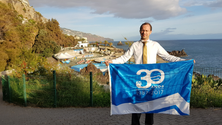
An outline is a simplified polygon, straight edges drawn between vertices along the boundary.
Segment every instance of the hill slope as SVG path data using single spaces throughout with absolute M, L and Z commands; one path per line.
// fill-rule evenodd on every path
M 76 35 L 82 37 L 87 37 L 87 40 L 91 42 L 91 41 L 95 41 L 93 42 L 98 41 L 98 42 L 101 41 L 106 41 L 104 40 L 111 41 L 115 41 L 113 39 L 109 38 L 104 38 L 104 37 L 89 33 L 86 33 L 82 32 L 69 29 L 65 28 L 61 28 L 61 29 L 65 35 L 66 34 L 67 34 L 75 36 Z

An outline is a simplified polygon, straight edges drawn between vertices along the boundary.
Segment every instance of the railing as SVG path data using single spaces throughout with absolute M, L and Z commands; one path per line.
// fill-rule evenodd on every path
M 199 107 L 203 108 L 210 107 L 222 107 L 222 69 L 220 68 L 206 68 L 194 67 L 194 76 L 192 82 L 191 102 L 191 105 L 194 107 Z
M 97 93 L 101 90 L 101 94 L 104 93 L 103 89 L 100 87 L 96 85 L 93 82 L 92 71 L 90 74 L 90 78 L 91 79 L 86 82 L 81 80 L 81 78 L 77 78 L 75 75 L 65 74 L 58 74 L 54 71 L 53 70 L 53 74 L 48 76 L 27 76 L 23 75 L 22 78 L 13 78 L 9 76 L 6 76 L 2 77 L 2 82 L 3 100 L 8 102 L 10 103 L 14 103 L 21 104 L 25 106 L 30 105 L 34 105 L 44 107 L 67 107 L 72 106 L 83 107 L 94 106 L 93 103 L 93 96 L 95 99 L 95 105 L 96 107 L 98 103 L 97 101 L 99 100 L 97 96 L 98 94 L 93 94 L 93 87 Z
M 65 74 L 59 74 L 54 71 L 49 75 L 39 76 L 29 75 L 27 76 L 23 75 L 22 78 L 15 78 L 8 76 L 2 77 L 3 99 L 4 101 L 8 101 L 10 103 L 14 103 L 26 106 L 28 105 L 32 106 L 49 107 L 68 107 L 72 106 L 76 107 L 103 106 L 107 107 L 110 106 L 110 96 L 109 91 L 105 91 L 97 82 L 92 80 L 94 76 L 91 72 L 89 76 L 83 76 L 77 77 L 76 75 L 67 73 Z M 194 67 L 194 74 L 192 82 L 192 86 L 191 99 L 190 104 L 194 107 L 222 107 L 222 81 L 221 77 L 222 73 L 222 69 L 206 68 L 202 68 Z
M 216 68 L 210 67 L 212 68 L 208 67 L 210 68 L 205 68 L 197 67 L 195 66 L 193 70 L 194 72 L 200 75 L 202 75 L 202 74 L 207 76 L 211 75 L 216 78 L 217 76 L 217 79 L 222 78 L 222 69 L 220 68 Z

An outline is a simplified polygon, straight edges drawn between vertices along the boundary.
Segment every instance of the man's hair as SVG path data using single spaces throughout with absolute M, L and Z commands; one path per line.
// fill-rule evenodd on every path
M 150 27 L 150 31 L 152 31 L 152 25 L 150 23 L 146 22 L 144 23 L 140 26 L 140 32 L 141 30 L 143 25 L 149 25 Z

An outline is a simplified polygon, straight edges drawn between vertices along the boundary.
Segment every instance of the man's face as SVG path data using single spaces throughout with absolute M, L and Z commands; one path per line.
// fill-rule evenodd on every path
M 141 40 L 148 40 L 150 35 L 152 32 L 150 29 L 150 25 L 143 25 L 140 30 Z

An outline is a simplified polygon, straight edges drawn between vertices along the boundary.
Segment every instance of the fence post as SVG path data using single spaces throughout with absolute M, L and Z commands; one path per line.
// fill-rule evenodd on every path
M 54 92 L 54 107 L 57 107 L 57 96 L 56 92 L 57 94 L 56 89 L 56 71 L 54 69 L 53 74 L 53 78 Z
M 10 76 L 8 76 L 8 93 L 9 99 L 9 103 L 11 103 L 11 91 L 10 80 Z
M 27 105 L 26 90 L 26 85 L 25 74 L 23 74 L 22 78 L 23 76 L 23 91 L 24 103 L 25 108 Z
M 93 104 L 93 91 L 92 78 L 92 72 L 90 72 L 90 105 L 92 108 Z
M 4 76 L 1 76 L 2 82 L 1 80 L 2 84 L 2 91 L 3 97 L 3 101 L 5 101 L 5 83 L 4 85 L 5 81 L 3 77 Z

